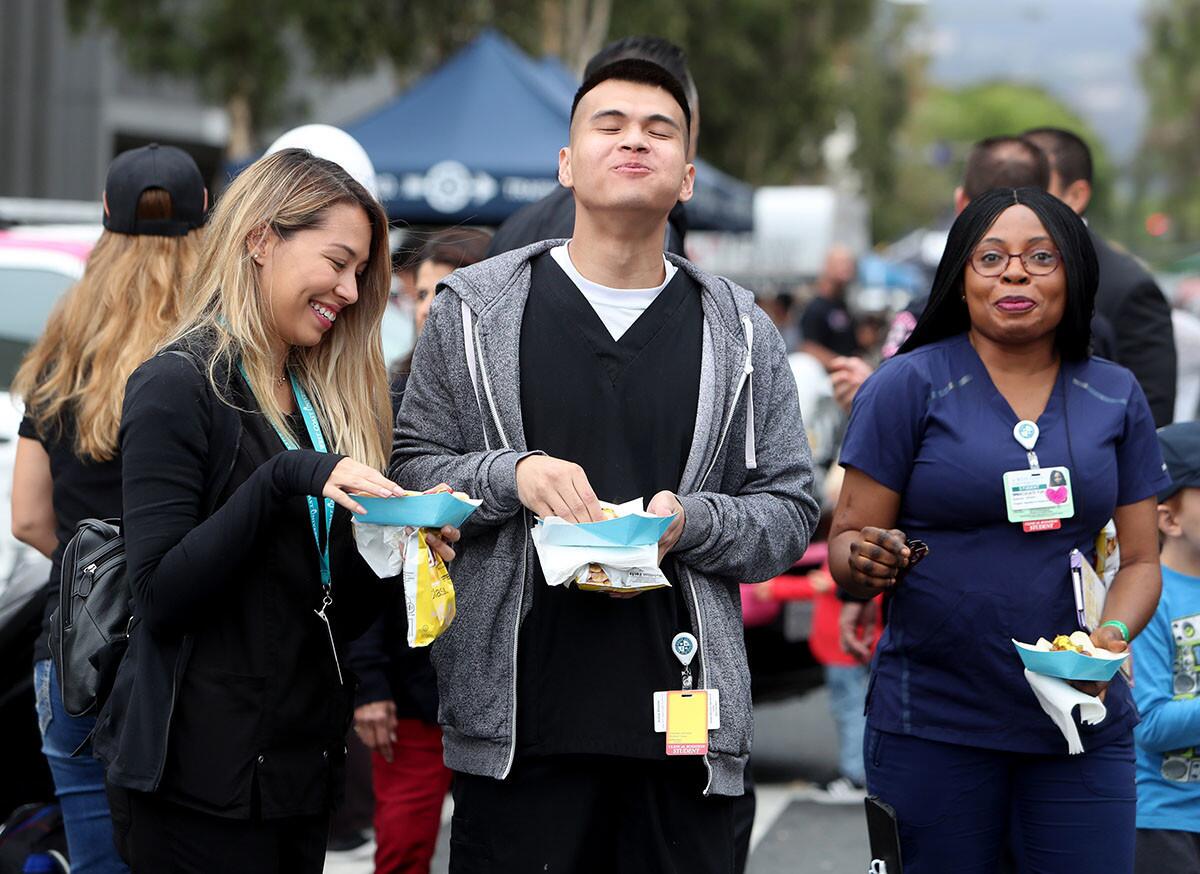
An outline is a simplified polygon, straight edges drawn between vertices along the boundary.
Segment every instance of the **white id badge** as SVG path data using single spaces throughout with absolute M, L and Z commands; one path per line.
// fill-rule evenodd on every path
M 1003 477 L 1008 521 L 1022 524 L 1025 532 L 1061 529 L 1061 520 L 1074 517 L 1074 503 L 1069 470 L 1065 467 L 1050 467 L 1006 472 Z

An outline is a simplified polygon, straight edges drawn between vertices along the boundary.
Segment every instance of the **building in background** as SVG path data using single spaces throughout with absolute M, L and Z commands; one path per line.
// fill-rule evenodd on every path
M 0 197 L 96 200 L 103 186 L 107 165 L 118 152 L 153 141 L 179 146 L 193 155 L 212 188 L 219 189 L 230 125 L 224 107 L 205 101 L 190 83 L 134 73 L 123 63 L 112 38 L 91 30 L 75 35 L 68 25 L 64 0 L 3 0 L 0 4 L 0 142 Z M 383 102 L 397 91 L 393 75 L 383 66 L 373 74 L 330 85 L 310 75 L 301 61 L 282 105 L 293 109 L 279 130 L 310 119 L 338 125 Z M 267 131 L 267 143 L 279 131 Z

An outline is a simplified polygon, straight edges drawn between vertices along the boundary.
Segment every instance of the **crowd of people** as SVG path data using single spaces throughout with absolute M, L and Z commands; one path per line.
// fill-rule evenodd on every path
M 586 69 L 559 161 L 560 188 L 492 234 L 453 227 L 393 254 L 372 173 L 298 135 L 240 172 L 212 206 L 198 169 L 180 149 L 150 145 L 116 157 L 104 188 L 104 231 L 85 270 L 25 360 L 14 387 L 25 401 L 13 486 L 13 533 L 54 561 L 43 624 L 50 634 L 67 544 L 83 518 L 120 519 L 133 613 L 94 712 L 72 716 L 62 705 L 63 665 L 43 637 L 35 654 L 38 717 L 76 872 L 321 871 L 335 807 L 371 784 L 378 872 L 428 872 L 447 791 L 452 793 L 451 872 L 742 872 L 755 808 L 750 769 L 753 711 L 738 586 L 779 576 L 809 548 L 821 514 L 789 351 L 816 359 L 848 414 L 837 475 L 824 478 L 830 560 L 818 576 L 823 619 L 812 641 L 834 698 L 843 788 L 870 792 L 893 810 L 906 872 L 1060 870 L 1066 862 L 1120 871 L 1190 870 L 1200 865 L 1194 636 L 1200 624 L 1200 426 L 1174 418 L 1176 358 L 1169 305 L 1149 274 L 1085 224 L 1093 173 L 1087 146 L 1071 132 L 1046 128 L 980 141 L 970 153 L 944 253 L 928 296 L 885 322 L 853 313 L 854 253 L 835 247 L 797 324 L 770 319 L 749 291 L 683 257 L 701 106 L 682 51 L 661 39 L 637 36 L 607 46 Z M 406 645 L 407 610 L 398 579 L 380 579 L 358 552 L 352 526 L 364 496 L 389 497 L 448 486 L 482 502 L 465 524 L 426 533 L 431 549 L 452 567 L 458 614 L 430 649 Z M 548 585 L 529 533 L 539 519 L 601 522 L 608 504 L 640 499 L 665 524 L 657 555 L 668 586 L 634 595 Z M 1072 692 L 1104 706 L 1097 724 L 1053 720 L 1011 644 L 1079 628 L 1067 559 L 1074 549 L 1108 567 L 1107 600 L 1089 638 L 1096 649 L 1134 654 L 1138 681 L 1075 682 Z M 675 750 L 654 723 L 656 695 L 694 688 L 714 699 L 703 741 Z M 387 362 L 379 336 L 396 281 L 408 296 L 418 338 L 412 353 Z M 1018 514 L 1009 484 L 1046 476 L 1048 497 Z M 1096 538 L 1115 523 L 1119 568 Z

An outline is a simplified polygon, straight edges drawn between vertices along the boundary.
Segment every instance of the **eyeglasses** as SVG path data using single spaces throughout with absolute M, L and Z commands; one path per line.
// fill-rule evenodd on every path
M 1039 247 L 1015 254 L 1011 254 L 1001 249 L 993 248 L 986 248 L 975 251 L 970 258 L 970 263 L 973 270 L 982 277 L 993 278 L 1004 274 L 1012 258 L 1019 258 L 1026 272 L 1032 275 L 1045 275 L 1053 273 L 1059 266 L 1061 258 L 1058 252 L 1051 248 Z

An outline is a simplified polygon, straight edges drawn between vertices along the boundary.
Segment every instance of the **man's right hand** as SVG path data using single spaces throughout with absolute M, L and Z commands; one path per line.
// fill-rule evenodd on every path
M 583 523 L 603 521 L 604 516 L 597 498 L 582 468 L 574 463 L 542 455 L 530 455 L 520 460 L 516 467 L 516 481 L 519 501 L 539 517 L 557 516 L 571 522 Z
M 395 702 L 391 700 L 385 700 L 367 703 L 356 708 L 354 712 L 354 730 L 365 746 L 378 753 L 390 764 L 393 760 L 393 745 L 396 741 L 395 728 L 397 722 Z

